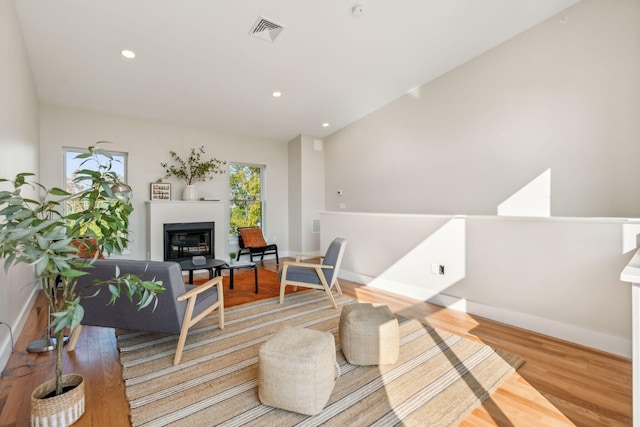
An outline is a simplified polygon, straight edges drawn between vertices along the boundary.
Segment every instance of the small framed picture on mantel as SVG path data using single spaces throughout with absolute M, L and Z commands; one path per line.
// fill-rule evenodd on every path
M 167 201 L 171 200 L 171 183 L 150 183 L 150 201 Z

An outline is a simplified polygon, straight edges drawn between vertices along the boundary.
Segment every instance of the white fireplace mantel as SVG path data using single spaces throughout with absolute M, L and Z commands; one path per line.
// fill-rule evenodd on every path
M 160 261 L 164 260 L 163 241 L 164 237 L 163 224 L 168 223 L 195 222 L 208 222 L 213 221 L 215 225 L 215 257 L 226 259 L 226 238 L 228 234 L 228 210 L 225 202 L 215 201 L 147 201 L 147 260 Z

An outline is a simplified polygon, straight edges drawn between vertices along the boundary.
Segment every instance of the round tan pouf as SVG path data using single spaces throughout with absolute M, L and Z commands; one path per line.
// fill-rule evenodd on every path
M 299 327 L 285 327 L 261 346 L 259 351 L 258 370 L 259 383 L 258 388 L 259 399 L 263 404 L 307 415 L 315 415 L 321 412 L 328 401 L 340 372 L 336 359 L 336 349 L 333 334 Z
M 386 305 L 373 305 L 369 303 L 348 304 L 342 308 L 339 326 L 339 334 L 342 352 L 349 363 L 356 365 L 370 365 L 393 364 L 397 362 L 399 355 L 399 329 L 397 319 Z

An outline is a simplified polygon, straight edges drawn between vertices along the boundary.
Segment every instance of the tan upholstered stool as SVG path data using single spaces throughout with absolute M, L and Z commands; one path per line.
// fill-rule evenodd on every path
M 368 303 L 348 304 L 342 308 L 339 326 L 339 335 L 343 354 L 349 363 L 356 365 L 369 365 L 392 364 L 397 362 L 399 355 L 399 332 L 398 321 L 388 307 L 384 305 L 375 306 Z
M 260 400 L 263 404 L 307 415 L 315 415 L 321 412 L 328 401 L 334 387 L 339 371 L 339 367 L 336 361 L 336 351 L 334 338 L 332 334 L 299 327 L 286 327 L 277 333 L 260 347 L 259 353 L 258 370 L 259 383 L 258 390 Z

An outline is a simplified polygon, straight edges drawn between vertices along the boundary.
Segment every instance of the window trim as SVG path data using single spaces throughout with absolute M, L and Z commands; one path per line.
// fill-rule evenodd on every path
M 62 184 L 60 188 L 67 190 L 67 168 L 68 166 L 67 159 L 70 153 L 77 153 L 77 154 L 90 152 L 85 148 L 79 148 L 66 146 L 62 146 L 62 157 L 63 155 L 62 164 L 63 164 L 62 171 Z M 104 150 L 114 157 L 121 156 L 122 160 L 123 171 L 122 176 L 122 182 L 127 184 L 128 176 L 128 169 L 129 161 L 127 152 L 116 151 L 112 150 Z M 119 255 L 131 255 L 131 247 L 129 246 Z M 62 203 L 63 214 L 67 215 L 67 203 Z M 130 234 L 129 230 L 126 235 Z
M 228 173 L 230 178 L 232 172 L 231 169 L 233 166 L 248 167 L 255 167 L 260 169 L 260 174 L 259 178 L 260 184 L 260 197 L 259 201 L 261 205 L 261 226 L 263 233 L 266 233 L 267 226 L 266 225 L 267 221 L 266 210 L 266 172 L 267 166 L 264 164 L 241 162 L 229 162 L 229 168 Z M 231 235 L 231 206 L 233 200 L 242 200 L 247 201 L 244 199 L 231 199 L 230 194 L 229 195 L 229 210 L 228 208 L 229 220 L 227 225 L 229 231 L 228 238 L 238 240 L 238 236 Z M 228 186 L 229 194 L 231 189 L 230 183 L 230 179 L 229 177 Z

